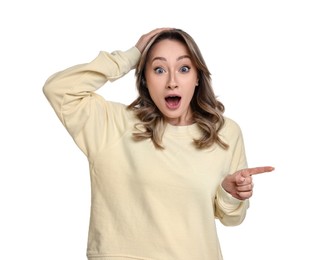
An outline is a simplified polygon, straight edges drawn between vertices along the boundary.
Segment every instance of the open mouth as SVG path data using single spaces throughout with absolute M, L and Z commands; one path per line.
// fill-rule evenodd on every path
M 175 109 L 179 107 L 181 99 L 181 96 L 174 95 L 170 95 L 165 97 L 166 104 L 169 109 Z

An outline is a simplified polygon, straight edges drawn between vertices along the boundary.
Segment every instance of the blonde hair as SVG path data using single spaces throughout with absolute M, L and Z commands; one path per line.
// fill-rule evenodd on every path
M 216 143 L 224 149 L 228 149 L 228 145 L 220 139 L 219 132 L 224 124 L 224 120 L 223 113 L 225 109 L 223 104 L 217 99 L 214 93 L 211 82 L 211 75 L 207 67 L 200 51 L 197 45 L 191 36 L 182 30 L 178 29 L 173 29 L 159 33 L 151 39 L 142 53 L 135 72 L 137 89 L 139 94 L 138 98 L 129 105 L 127 108 L 133 110 L 141 122 L 135 125 L 137 132 L 133 133 L 134 139 L 138 141 L 150 138 L 154 144 L 156 148 L 163 149 L 162 139 L 165 129 L 166 123 L 162 114 L 152 100 L 148 91 L 145 80 L 145 71 L 146 63 L 153 46 L 160 41 L 167 39 L 179 41 L 186 46 L 190 53 L 191 58 L 197 69 L 199 80 L 190 104 L 194 121 L 202 131 L 202 136 L 198 139 L 194 139 L 195 146 L 200 149 L 209 147 Z

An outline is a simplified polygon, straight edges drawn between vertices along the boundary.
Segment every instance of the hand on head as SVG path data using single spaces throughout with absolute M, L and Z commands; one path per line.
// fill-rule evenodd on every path
M 166 27 L 164 28 L 158 28 L 151 31 L 141 36 L 139 40 L 138 41 L 135 46 L 139 49 L 140 52 L 142 53 L 147 44 L 151 38 L 155 36 L 157 34 L 163 31 L 172 29 L 173 28 Z
M 270 166 L 265 166 L 263 167 L 259 167 L 243 169 L 236 172 L 230 175 L 226 176 L 222 183 L 222 187 L 229 193 L 234 197 L 238 199 L 243 200 L 247 199 L 251 197 L 253 193 L 253 187 L 254 185 L 252 179 L 252 175 L 261 174 L 261 173 L 270 172 L 274 170 L 274 168 Z

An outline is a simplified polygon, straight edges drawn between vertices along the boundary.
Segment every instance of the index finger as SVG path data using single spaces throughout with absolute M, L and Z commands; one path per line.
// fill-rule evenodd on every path
M 270 172 L 274 170 L 274 167 L 270 166 L 263 166 L 261 167 L 257 167 L 244 169 L 242 172 L 242 175 L 245 177 L 249 176 L 263 173 L 268 172 Z

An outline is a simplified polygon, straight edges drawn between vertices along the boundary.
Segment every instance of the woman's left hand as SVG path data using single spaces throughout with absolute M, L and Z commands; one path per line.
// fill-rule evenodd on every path
M 236 172 L 230 175 L 226 176 L 222 183 L 222 185 L 223 189 L 229 193 L 234 197 L 240 200 L 243 200 L 248 199 L 252 196 L 253 192 L 253 187 L 254 185 L 252 179 L 252 175 L 259 174 L 267 172 L 270 172 L 274 170 L 274 167 L 269 166 L 265 166 L 263 167 L 259 167 L 243 169 Z

